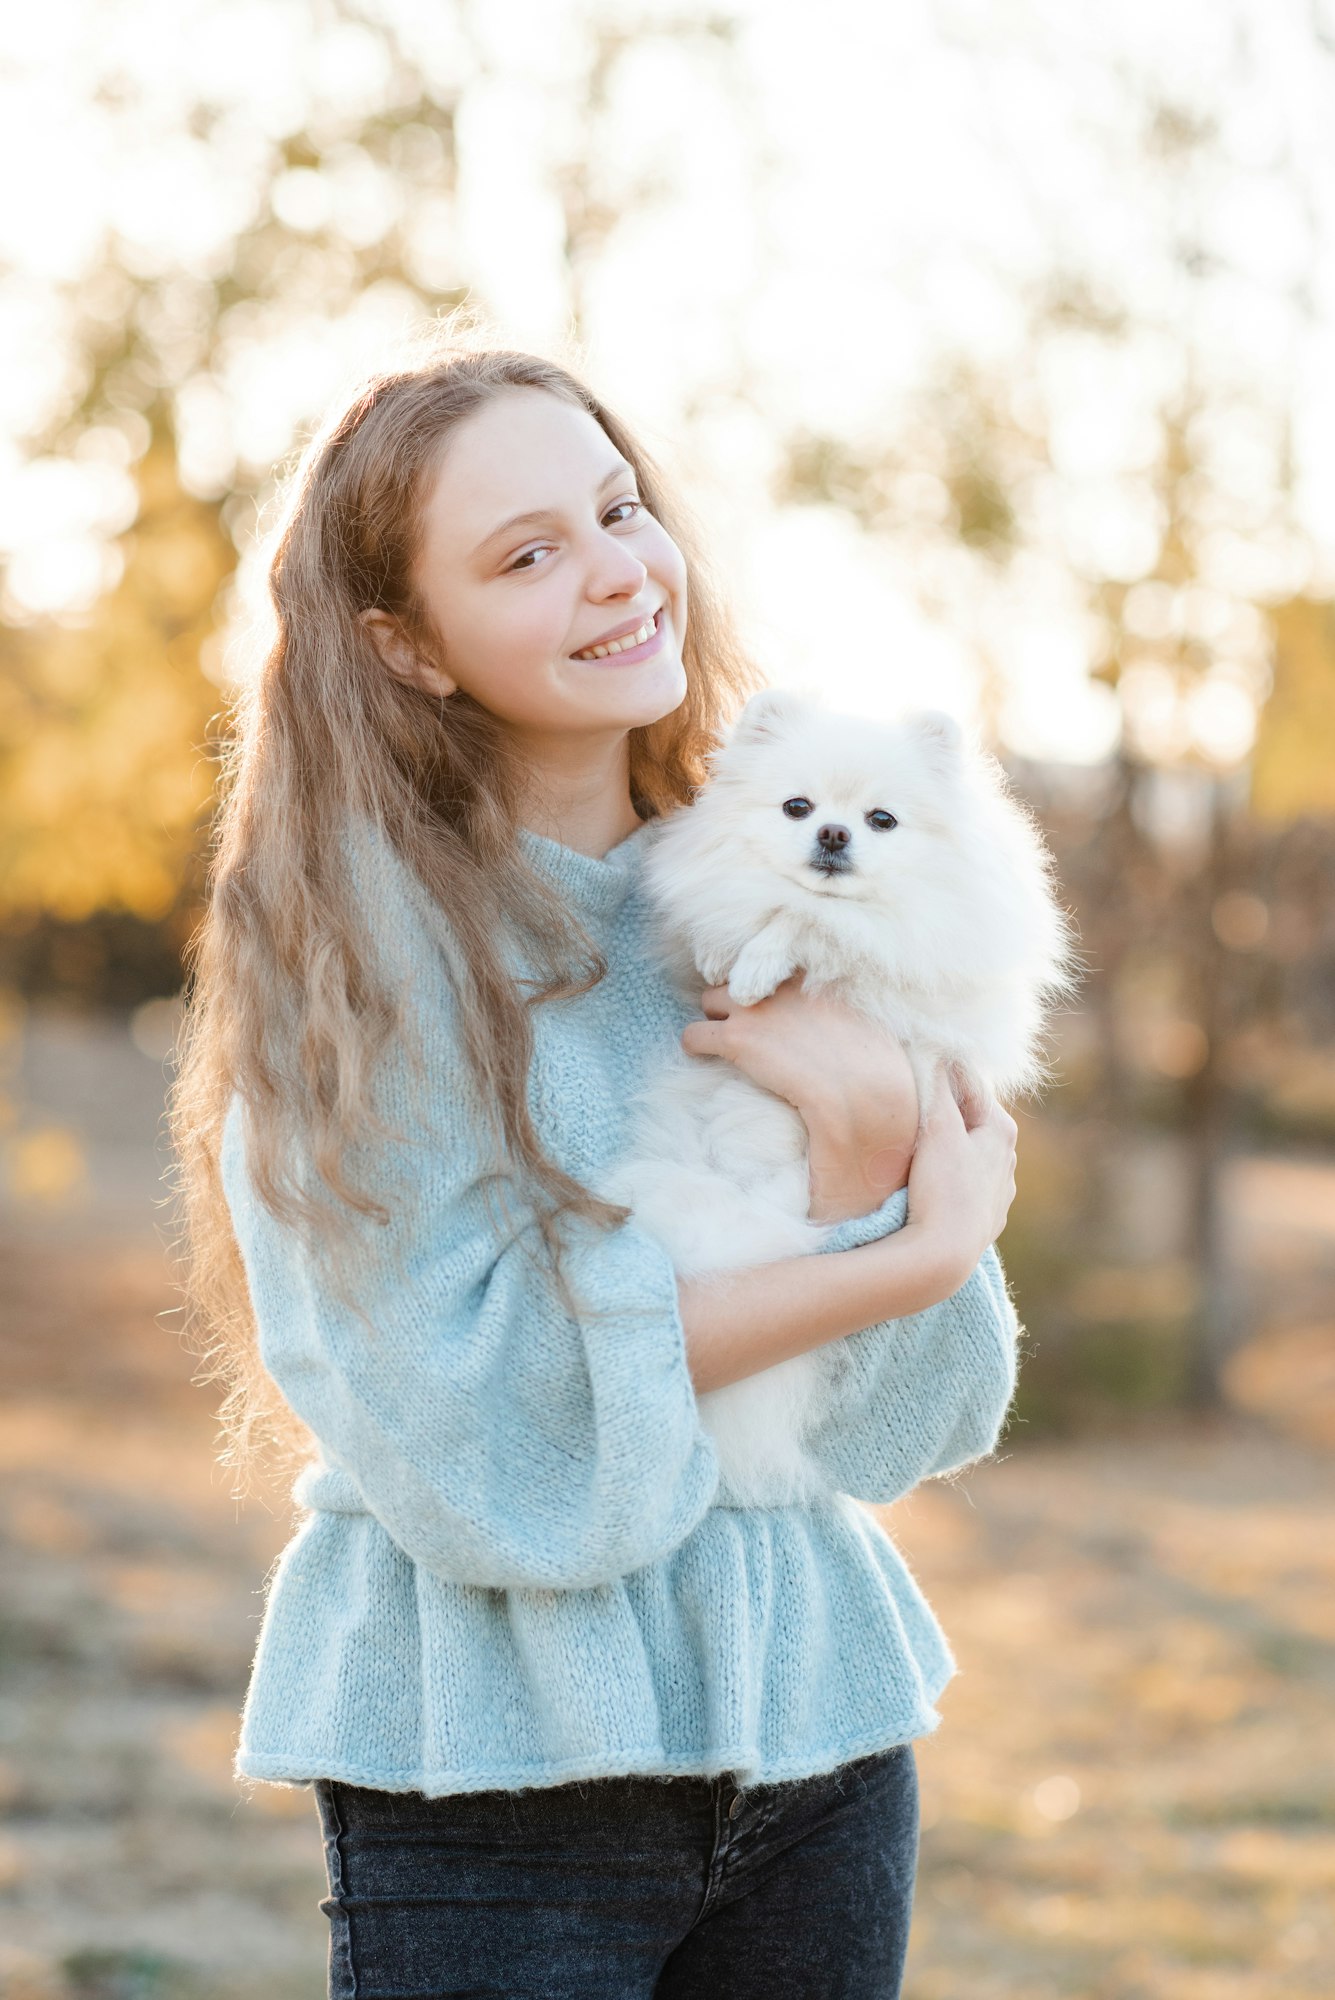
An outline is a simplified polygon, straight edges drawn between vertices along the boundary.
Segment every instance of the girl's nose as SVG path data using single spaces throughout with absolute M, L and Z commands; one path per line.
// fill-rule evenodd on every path
M 638 593 L 647 578 L 647 567 L 625 544 L 607 536 L 598 550 L 590 580 L 589 593 L 591 597 Z

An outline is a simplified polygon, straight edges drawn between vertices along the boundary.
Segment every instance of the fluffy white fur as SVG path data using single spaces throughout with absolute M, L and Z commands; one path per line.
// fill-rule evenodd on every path
M 686 996 L 725 980 L 734 1001 L 753 1005 L 800 968 L 805 990 L 831 991 L 904 1041 L 924 1103 L 938 1064 L 948 1064 L 961 1099 L 1028 1092 L 1042 1079 L 1040 1041 L 1046 1004 L 1070 987 L 1070 929 L 1054 897 L 1050 859 L 1030 815 L 1012 798 L 998 764 L 969 744 L 950 717 L 922 712 L 887 725 L 829 712 L 800 696 L 771 688 L 751 698 L 711 762 L 711 778 L 694 801 L 647 832 L 646 888 L 661 918 L 661 952 Z M 806 1127 L 795 1110 L 720 1058 L 693 1058 L 676 1048 L 632 1105 L 630 1146 L 600 1183 L 600 1192 L 633 1208 L 637 1222 L 665 1246 L 681 1275 L 696 1277 L 812 1252 L 828 1238 L 828 1227 L 810 1222 Z M 824 1485 L 801 1441 L 831 1405 L 844 1343 L 834 1341 L 700 1397 L 701 1420 L 716 1442 L 725 1484 L 739 1504 L 781 1504 L 810 1496 Z M 850 835 L 833 867 L 817 834 L 836 826 Z M 811 803 L 802 818 L 783 811 L 795 799 Z

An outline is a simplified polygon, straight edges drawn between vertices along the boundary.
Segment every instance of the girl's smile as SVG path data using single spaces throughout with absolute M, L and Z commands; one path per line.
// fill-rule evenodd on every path
M 577 660 L 593 662 L 605 658 L 617 662 L 631 663 L 650 657 L 658 648 L 662 641 L 666 617 L 665 608 L 661 606 L 652 615 L 637 625 L 633 620 L 624 622 L 591 646 L 571 655 Z

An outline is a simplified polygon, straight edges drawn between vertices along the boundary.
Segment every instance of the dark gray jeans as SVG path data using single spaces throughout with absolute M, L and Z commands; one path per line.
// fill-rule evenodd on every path
M 610 1778 L 546 1788 L 426 1797 L 316 1782 L 330 1892 L 321 1905 L 330 1922 L 330 2000 L 479 2000 L 817 2000 L 897 2000 L 906 1952 L 917 1858 L 918 1796 L 913 1746 L 905 1744 L 847 1763 L 829 1775 L 740 1790 L 731 1778 Z

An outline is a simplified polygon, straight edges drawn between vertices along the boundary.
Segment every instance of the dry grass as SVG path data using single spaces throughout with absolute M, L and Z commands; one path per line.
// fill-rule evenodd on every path
M 921 1884 L 907 1990 L 917 2000 L 1294 2000 L 1321 2000 L 1335 1989 L 1335 1468 L 1327 1457 L 1234 1420 L 1211 1428 L 1151 1430 L 1081 1446 L 1031 1447 L 972 1475 L 962 1488 L 926 1487 L 898 1510 L 891 1525 L 949 1629 L 962 1670 L 944 1698 L 942 1729 L 919 1748 L 925 1814 Z

